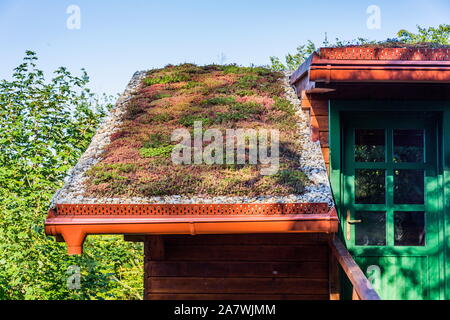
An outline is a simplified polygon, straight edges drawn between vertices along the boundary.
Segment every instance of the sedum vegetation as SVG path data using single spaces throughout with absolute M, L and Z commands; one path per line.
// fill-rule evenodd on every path
M 56 70 L 52 79 L 46 82 L 43 72 L 36 68 L 36 55 L 32 52 L 27 52 L 24 62 L 15 69 L 11 81 L 0 80 L 0 299 L 142 299 L 142 249 L 140 245 L 124 242 L 120 236 L 98 236 L 88 237 L 85 247 L 85 253 L 81 256 L 67 256 L 66 243 L 59 243 L 44 234 L 44 223 L 51 197 L 60 188 L 67 170 L 72 167 L 90 142 L 100 120 L 108 109 L 108 101 L 98 101 L 87 88 L 88 78 L 85 72 L 78 78 L 64 68 Z M 70 274 L 70 266 L 79 266 L 81 274 L 80 289 L 71 290 L 67 285 Z M 126 171 L 132 168 L 116 166 L 113 170 Z
M 284 97 L 285 92 L 281 82 L 282 74 L 263 67 L 241 67 L 234 65 L 218 65 L 198 66 L 191 64 L 182 64 L 149 71 L 140 88 L 128 104 L 121 128 L 112 135 L 110 144 L 105 150 L 101 161 L 87 172 L 89 179 L 86 185 L 86 195 L 100 197 L 143 197 L 180 195 L 209 197 L 214 196 L 250 196 L 300 194 L 309 182 L 305 175 L 297 169 L 301 152 L 294 106 Z M 175 142 L 171 142 L 171 134 L 177 127 L 192 130 L 195 121 L 201 121 L 204 130 L 210 128 L 220 129 L 225 136 L 225 129 L 235 128 L 256 129 L 278 129 L 280 133 L 280 169 L 277 175 L 267 176 L 260 175 L 260 165 L 195 164 L 189 165 L 177 165 L 172 162 L 171 155 Z M 116 165 L 129 166 L 130 170 L 120 170 Z

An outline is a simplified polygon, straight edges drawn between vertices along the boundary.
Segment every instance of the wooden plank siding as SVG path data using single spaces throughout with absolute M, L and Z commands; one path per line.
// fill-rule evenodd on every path
M 321 95 L 315 94 L 307 94 L 305 90 L 300 90 L 299 84 L 296 85 L 297 92 L 299 92 L 299 98 L 301 102 L 302 109 L 309 115 L 311 132 L 311 139 L 316 142 L 316 141 L 320 141 L 323 156 L 328 170 L 329 170 L 329 133 L 328 112 L 329 100 L 326 98 L 321 98 Z
M 297 300 L 329 300 L 329 252 L 327 235 L 313 234 L 294 234 L 290 235 L 274 234 L 263 235 L 207 235 L 185 236 L 178 235 L 156 236 L 148 236 L 145 240 L 146 253 L 145 260 L 145 298 L 151 300 L 176 299 L 213 300 L 218 299 L 241 300 L 245 299 L 264 300 L 276 299 Z M 152 248 L 156 253 L 152 254 Z

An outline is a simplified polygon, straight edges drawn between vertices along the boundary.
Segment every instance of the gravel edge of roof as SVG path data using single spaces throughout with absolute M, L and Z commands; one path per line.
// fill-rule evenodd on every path
M 307 116 L 301 108 L 300 102 L 295 91 L 289 84 L 290 73 L 286 72 L 283 81 L 286 97 L 297 109 L 296 115 L 299 119 L 299 133 L 302 140 L 303 150 L 299 166 L 313 184 L 306 186 L 302 194 L 294 194 L 283 196 L 234 197 L 223 196 L 206 198 L 202 197 L 177 195 L 145 198 L 137 197 L 127 198 L 90 198 L 83 196 L 84 190 L 85 172 L 91 167 L 100 161 L 103 149 L 110 141 L 110 136 L 116 131 L 126 110 L 125 106 L 139 87 L 146 75 L 146 71 L 140 71 L 135 73 L 124 91 L 93 137 L 92 141 L 75 166 L 68 173 L 63 187 L 56 192 L 51 202 L 51 207 L 55 208 L 57 204 L 143 204 L 147 203 L 162 204 L 191 204 L 254 203 L 327 203 L 330 207 L 334 206 L 326 168 L 321 150 L 320 143 L 311 141 L 309 123 Z
M 51 201 L 51 208 L 55 207 L 61 195 L 68 194 L 78 195 L 83 193 L 83 187 L 84 175 L 87 170 L 101 160 L 101 156 L 104 147 L 110 143 L 110 135 L 119 129 L 115 126 L 121 122 L 121 118 L 125 112 L 126 103 L 131 99 L 133 94 L 141 84 L 147 73 L 146 71 L 136 71 L 123 92 L 119 97 L 114 105 L 100 125 L 93 137 L 91 142 L 74 167 L 68 171 L 66 178 L 64 180 L 64 186 L 56 192 Z

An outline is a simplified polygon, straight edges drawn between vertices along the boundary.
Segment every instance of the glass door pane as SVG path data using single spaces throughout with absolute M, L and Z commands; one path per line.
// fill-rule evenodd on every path
M 355 226 L 355 244 L 359 246 L 386 246 L 386 212 L 366 211 L 357 211 L 355 215 L 356 219 L 361 220 L 361 223 L 357 223 Z
M 394 240 L 395 238 L 394 246 L 424 246 L 425 244 L 426 231 L 425 226 L 425 212 L 421 211 L 413 211 L 409 212 L 399 211 L 394 212 Z
M 355 129 L 355 162 L 385 162 L 385 130 L 381 129 Z

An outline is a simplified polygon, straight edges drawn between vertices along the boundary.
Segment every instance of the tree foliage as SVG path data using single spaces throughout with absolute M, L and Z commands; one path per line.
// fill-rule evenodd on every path
M 100 121 L 110 105 L 107 99 L 96 98 L 87 87 L 89 79 L 85 71 L 79 77 L 72 75 L 66 68 L 58 68 L 50 81 L 46 81 L 43 72 L 36 67 L 37 58 L 35 53 L 28 51 L 22 64 L 15 69 L 10 81 L 0 80 L 0 299 L 103 299 L 140 298 L 142 282 L 141 272 L 142 264 L 141 246 L 124 242 L 115 236 L 88 238 L 83 256 L 67 256 L 65 244 L 56 243 L 54 239 L 44 235 L 44 222 L 52 195 L 60 187 L 68 169 L 73 166 L 86 148 Z M 67 284 L 70 275 L 68 271 L 70 266 L 79 266 L 81 273 L 81 288 L 76 290 L 70 289 Z
M 285 57 L 285 63 L 281 62 L 281 61 L 278 57 L 272 56 L 270 57 L 271 63 L 271 68 L 277 71 L 290 70 L 294 70 L 298 68 L 316 49 L 315 44 L 311 41 L 309 39 L 306 45 L 301 45 L 296 48 L 296 53 L 292 54 L 288 53 Z
M 417 33 L 413 33 L 403 29 L 397 33 L 398 40 L 403 43 L 411 44 L 420 43 L 432 43 L 440 45 L 450 45 L 450 25 L 446 24 L 444 25 L 440 25 L 437 27 L 424 28 L 417 25 L 418 31 Z

